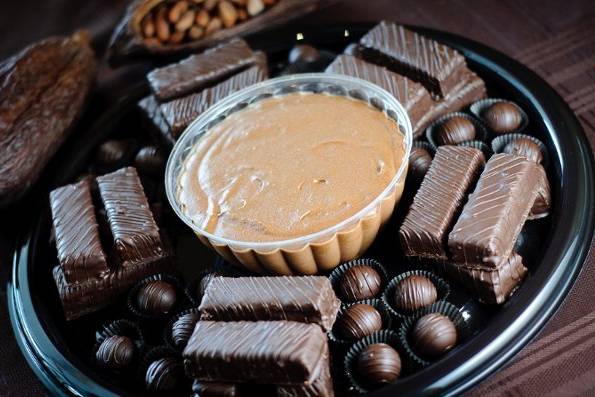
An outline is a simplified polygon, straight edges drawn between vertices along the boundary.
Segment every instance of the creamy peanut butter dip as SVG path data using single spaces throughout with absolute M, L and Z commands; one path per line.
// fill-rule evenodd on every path
M 376 198 L 388 185 L 401 165 L 405 151 L 403 139 L 396 122 L 365 102 L 340 96 L 296 93 L 262 100 L 232 114 L 207 132 L 199 139 L 186 160 L 179 178 L 178 193 L 183 212 L 192 219 L 197 226 L 217 236 L 244 242 L 278 241 L 308 235 L 335 225 L 355 214 Z

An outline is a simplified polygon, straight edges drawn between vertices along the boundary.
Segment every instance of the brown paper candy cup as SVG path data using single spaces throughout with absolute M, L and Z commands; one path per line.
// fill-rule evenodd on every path
M 353 267 L 366 265 L 371 267 L 378 272 L 382 281 L 382 287 L 378 294 L 375 298 L 380 298 L 384 289 L 388 283 L 388 275 L 384 266 L 377 260 L 369 258 L 360 258 L 344 263 L 333 270 L 329 275 L 329 279 L 337 296 L 344 303 L 357 303 L 346 301 L 341 295 L 339 286 L 343 276 L 347 270 Z
M 532 136 L 526 134 L 516 133 L 511 133 L 498 136 L 491 141 L 491 147 L 494 153 L 502 153 L 504 149 L 509 143 L 521 138 L 525 138 L 530 140 L 536 144 L 539 148 L 542 156 L 542 160 L 541 163 L 545 169 L 548 165 L 549 159 L 548 151 L 544 143 L 538 139 Z
M 165 344 L 172 349 L 179 351 L 183 350 L 185 347 L 178 347 L 174 342 L 172 336 L 172 328 L 175 322 L 181 317 L 185 315 L 193 313 L 200 314 L 198 307 L 194 307 L 182 310 L 171 317 L 168 321 L 164 328 L 164 332 L 163 337 Z
M 493 151 L 492 150 L 485 142 L 476 140 L 472 140 L 470 141 L 466 141 L 458 144 L 457 146 L 468 147 L 474 148 L 480 150 L 484 155 L 486 161 L 493 155 Z
M 486 127 L 475 117 L 466 113 L 460 112 L 452 112 L 454 113 L 449 113 L 440 117 L 428 126 L 425 134 L 428 141 L 433 147 L 437 148 L 442 145 L 439 141 L 436 136 L 437 131 L 439 126 L 449 119 L 455 117 L 462 117 L 470 121 L 475 127 L 476 134 L 474 140 L 485 141 L 488 139 L 488 133 Z
M 527 127 L 529 120 L 527 115 L 523 109 L 515 103 L 504 99 L 494 98 L 489 98 L 485 99 L 482 99 L 471 104 L 469 110 L 485 127 L 485 128 L 492 136 L 503 135 L 501 134 L 497 134 L 490 130 L 487 126 L 482 116 L 484 110 L 489 106 L 495 103 L 500 102 L 504 102 L 509 103 L 516 107 L 519 111 L 521 115 L 522 119 L 520 126 L 514 131 L 509 132 L 512 133 L 517 133 L 523 131 Z

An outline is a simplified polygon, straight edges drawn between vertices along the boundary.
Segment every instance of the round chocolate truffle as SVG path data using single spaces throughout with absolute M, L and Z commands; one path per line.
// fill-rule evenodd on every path
M 482 117 L 487 126 L 495 133 L 498 134 L 510 133 L 516 131 L 520 126 L 523 120 L 522 114 L 516 106 L 507 102 L 496 102 L 486 108 L 482 113 Z
M 435 286 L 429 278 L 418 275 L 412 275 L 402 280 L 395 286 L 394 295 L 394 303 L 396 308 L 401 310 L 412 311 L 429 305 L 433 303 L 437 300 L 437 291 Z
M 430 167 L 432 160 L 430 153 L 424 148 L 418 147 L 412 147 L 409 159 L 409 169 L 411 174 L 417 181 L 421 181 L 424 177 Z
M 185 347 L 193 332 L 196 324 L 200 318 L 200 313 L 189 313 L 179 317 L 172 326 L 171 333 L 171 337 L 173 342 L 176 347 L 181 348 Z
M 475 139 L 476 133 L 475 125 L 468 119 L 462 116 L 452 116 L 441 123 L 436 128 L 436 138 L 439 144 L 444 145 L 453 145 Z
M 123 140 L 108 140 L 99 146 L 96 151 L 95 157 L 95 161 L 98 165 L 106 167 L 115 167 L 123 164 L 128 156 L 130 149 L 130 142 Z
M 377 309 L 370 305 L 366 304 L 354 304 L 346 309 L 337 322 L 337 330 L 341 337 L 347 340 L 356 340 L 364 337 L 382 329 L 383 324 L 381 316 Z
M 504 147 L 503 152 L 506 153 L 524 157 L 528 159 L 537 163 L 541 163 L 543 159 L 542 151 L 537 143 L 532 140 L 528 138 L 520 137 L 522 138 L 515 139 L 509 143 Z
M 316 62 L 320 58 L 320 54 L 318 50 L 314 47 L 309 45 L 304 44 L 300 44 L 293 47 L 290 52 L 288 57 L 289 63 L 301 62 L 310 63 Z
M 162 171 L 164 167 L 165 162 L 165 158 L 160 148 L 156 146 L 147 146 L 140 149 L 135 158 L 135 166 L 140 173 L 151 175 L 159 175 Z
M 397 351 L 389 345 L 385 343 L 378 343 L 367 346 L 360 354 L 357 363 L 357 368 L 359 375 L 373 385 L 378 386 L 395 381 L 399 377 L 401 370 L 401 360 Z
M 183 368 L 179 361 L 172 357 L 165 357 L 154 361 L 148 366 L 145 377 L 145 384 L 148 391 L 155 393 L 164 393 L 173 392 L 178 386 L 184 375 Z
M 139 290 L 137 296 L 137 304 L 140 311 L 150 315 L 163 315 L 168 313 L 176 303 L 177 298 L 175 288 L 170 283 L 160 280 L 156 280 L 144 284 Z
M 128 337 L 115 335 L 115 336 L 106 337 L 100 345 L 96 353 L 96 360 L 101 366 L 112 369 L 120 369 L 130 365 L 134 357 L 135 348 L 132 340 Z
M 423 356 L 432 357 L 436 357 L 445 353 L 454 347 L 457 342 L 457 331 L 455 326 L 451 320 L 446 316 L 438 313 L 432 313 L 424 316 L 417 320 L 412 333 L 413 340 L 416 351 Z
M 367 265 L 358 265 L 350 268 L 344 273 L 340 281 L 339 287 L 342 297 L 349 302 L 353 302 L 361 300 L 374 298 L 378 295 L 381 289 L 382 279 L 379 273 L 373 268 Z

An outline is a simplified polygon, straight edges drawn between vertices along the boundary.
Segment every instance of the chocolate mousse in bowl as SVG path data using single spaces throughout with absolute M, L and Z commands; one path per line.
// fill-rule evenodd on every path
M 253 272 L 279 274 L 312 274 L 330 270 L 340 263 L 360 256 L 372 243 L 381 227 L 390 217 L 403 192 L 412 137 L 410 121 L 404 109 L 392 95 L 373 84 L 356 78 L 325 73 L 287 76 L 266 81 L 229 96 L 196 119 L 183 134 L 172 150 L 166 170 L 166 188 L 169 201 L 180 218 L 193 229 L 201 241 L 231 262 L 240 263 Z

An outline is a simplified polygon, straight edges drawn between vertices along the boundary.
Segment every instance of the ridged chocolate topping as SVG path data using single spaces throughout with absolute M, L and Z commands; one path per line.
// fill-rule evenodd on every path
M 357 364 L 357 370 L 361 377 L 367 380 L 367 383 L 378 386 L 384 384 L 390 383 L 394 381 L 400 376 L 401 368 L 401 360 L 397 351 L 389 345 L 385 343 L 377 343 L 368 346 L 360 353 Z
M 197 117 L 211 106 L 220 100 L 233 93 L 267 78 L 267 71 L 258 66 L 253 66 L 210 88 L 205 89 L 201 92 L 167 102 L 160 105 L 161 112 L 171 128 L 174 138 L 177 138 L 182 131 Z
M 93 206 L 90 188 L 91 183 L 89 179 L 85 179 L 81 182 L 56 189 L 50 193 L 50 201 L 59 261 L 66 279 L 70 284 L 96 278 L 100 278 L 109 272 L 106 256 L 101 244 L 98 225 Z
M 438 296 L 436 288 L 432 281 L 426 277 L 422 276 L 412 275 L 400 281 L 396 286 L 394 293 L 394 300 L 395 306 L 399 309 L 409 311 L 416 310 L 433 303 L 437 300 Z
M 341 302 L 336 297 L 328 278 L 320 276 L 302 276 L 298 277 L 214 277 L 207 287 L 199 309 L 202 314 L 202 319 L 210 320 L 227 321 L 249 320 L 254 321 L 286 320 L 318 324 L 326 330 L 330 330 L 334 323 Z
M 521 157 L 503 153 L 492 156 L 488 162 L 474 190 L 449 236 L 448 246 L 454 262 L 461 263 L 471 266 L 475 264 L 486 267 L 496 267 L 510 256 L 517 238 L 541 189 L 541 176 L 538 164 Z
M 446 246 L 446 238 L 455 217 L 462 205 L 468 191 L 476 179 L 484 163 L 484 157 L 481 151 L 473 148 L 454 146 L 440 146 L 437 150 L 431 165 L 417 193 L 406 217 L 399 231 L 400 242 L 406 255 L 423 257 L 433 259 L 447 259 Z
M 188 375 L 204 381 L 233 382 L 243 382 L 257 379 L 264 384 L 313 384 L 319 364 L 328 365 L 328 361 L 324 362 L 328 354 L 327 338 L 318 325 L 286 321 L 228 322 L 199 321 L 191 338 L 183 353 L 186 363 L 186 368 Z
M 419 319 L 414 326 L 412 333 L 413 343 L 414 341 L 415 351 L 424 357 L 436 357 L 445 353 L 456 345 L 458 337 L 456 328 L 451 320 L 446 316 L 439 313 L 432 313 L 424 316 Z

